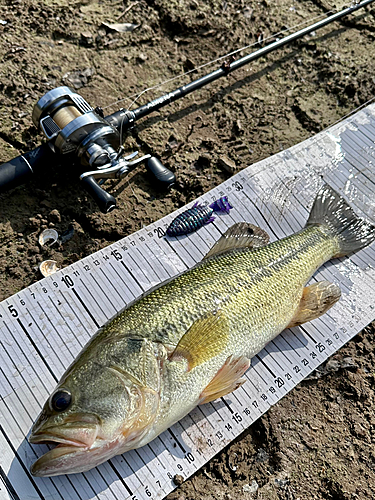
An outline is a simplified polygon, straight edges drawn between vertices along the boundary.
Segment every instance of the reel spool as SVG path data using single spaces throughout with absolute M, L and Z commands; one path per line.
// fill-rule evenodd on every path
M 73 92 L 69 87 L 62 86 L 48 92 L 35 104 L 32 115 L 32 119 L 35 126 L 41 129 L 46 137 L 52 144 L 54 151 L 62 154 L 77 153 L 83 165 L 89 165 L 95 168 L 111 162 L 111 158 L 116 152 L 120 145 L 120 138 L 118 130 L 113 127 L 78 94 Z

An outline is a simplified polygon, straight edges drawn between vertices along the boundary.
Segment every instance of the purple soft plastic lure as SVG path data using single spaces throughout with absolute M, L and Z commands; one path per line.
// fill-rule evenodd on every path
M 179 236 L 188 234 L 195 231 L 204 225 L 212 222 L 216 219 L 211 215 L 215 212 L 221 211 L 228 213 L 233 208 L 230 204 L 227 197 L 225 195 L 208 206 L 199 205 L 197 201 L 193 207 L 187 210 L 176 217 L 169 226 L 166 231 L 167 236 Z

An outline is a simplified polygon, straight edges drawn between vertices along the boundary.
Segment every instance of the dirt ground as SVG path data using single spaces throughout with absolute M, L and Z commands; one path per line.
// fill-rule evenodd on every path
M 151 151 L 176 173 L 177 182 L 169 192 L 158 191 L 141 166 L 122 181 L 107 181 L 106 188 L 116 195 L 119 208 L 104 216 L 79 186 L 79 172 L 51 165 L 49 170 L 36 175 L 26 184 L 0 196 L 0 300 L 40 279 L 38 263 L 51 257 L 61 268 L 135 231 L 201 195 L 232 175 L 222 166 L 228 162 L 236 171 L 302 141 L 333 123 L 375 96 L 375 5 L 265 57 L 139 122 L 137 127 L 124 143 L 126 150 Z M 91 105 L 104 107 L 246 45 L 259 42 L 287 28 L 315 18 L 342 4 L 319 0 L 227 0 L 141 0 L 137 1 L 83 0 L 0 0 L 0 162 L 36 147 L 43 139 L 31 122 L 33 104 L 50 89 L 65 84 L 77 90 Z M 367 499 L 375 497 L 375 392 L 373 327 L 369 327 L 342 349 L 315 377 L 303 382 L 218 456 L 168 496 L 169 500 L 202 499 L 330 499 L 334 500 Z M 75 231 L 73 238 L 57 249 L 40 247 L 36 241 L 41 229 L 54 226 L 60 234 L 72 225 Z M 101 23 L 132 23 L 139 26 L 131 32 L 119 33 Z M 138 101 L 140 105 L 161 94 L 161 89 L 144 94 Z M 104 109 L 107 115 L 131 103 L 131 99 Z M 165 92 L 190 80 L 188 76 L 162 87 Z M 219 62 L 203 71 L 216 69 Z

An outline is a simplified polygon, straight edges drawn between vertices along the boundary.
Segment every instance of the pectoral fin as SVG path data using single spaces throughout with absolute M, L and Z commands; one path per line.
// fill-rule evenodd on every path
M 222 367 L 200 395 L 199 404 L 204 404 L 224 396 L 240 387 L 246 380 L 240 378 L 247 370 L 250 365 L 250 360 L 246 357 L 242 356 L 238 357 L 230 356 L 226 361 Z
M 228 336 L 228 328 L 227 321 L 223 313 L 219 312 L 210 314 L 194 322 L 193 324 L 181 339 L 170 357 L 170 361 L 175 361 L 184 358 L 188 360 L 188 371 L 221 353 L 227 344 Z
M 341 295 L 341 289 L 336 285 L 327 281 L 322 281 L 306 287 L 305 286 L 299 306 L 294 317 L 288 327 L 297 326 L 317 318 L 327 312 L 339 299 Z
M 236 249 L 247 248 L 256 248 L 269 244 L 269 235 L 262 229 L 252 224 L 244 222 L 240 222 L 235 224 L 228 229 L 214 245 L 204 258 L 205 259 L 214 255 L 219 255 Z

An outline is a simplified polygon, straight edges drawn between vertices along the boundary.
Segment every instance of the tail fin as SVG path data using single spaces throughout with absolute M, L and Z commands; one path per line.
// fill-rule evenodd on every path
M 375 239 L 375 226 L 358 217 L 352 209 L 341 196 L 328 185 L 324 185 L 318 193 L 315 200 L 308 220 L 305 226 L 314 225 L 321 225 L 327 227 L 331 233 L 337 237 L 339 242 L 339 253 L 334 256 L 339 257 L 358 250 L 372 243 Z

